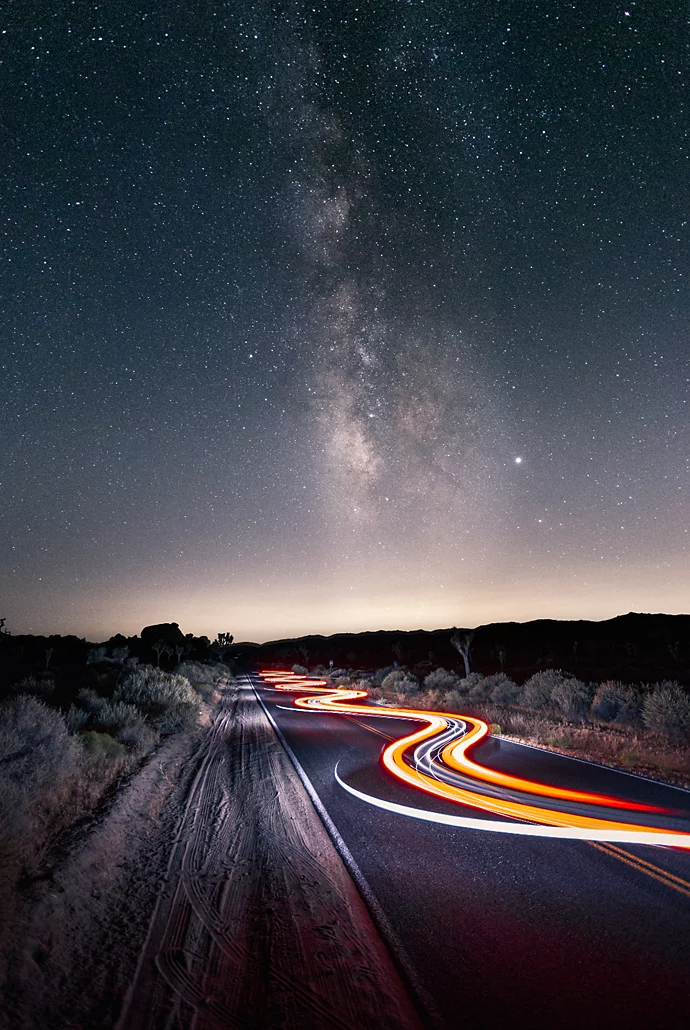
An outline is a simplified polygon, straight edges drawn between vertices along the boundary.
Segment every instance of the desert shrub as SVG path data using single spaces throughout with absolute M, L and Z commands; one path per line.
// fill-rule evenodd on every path
M 443 710 L 443 704 L 446 696 L 445 692 L 436 690 L 425 692 L 419 691 L 414 698 L 413 705 L 414 709 L 425 710 Z
M 554 706 L 570 721 L 583 721 L 588 714 L 592 698 L 592 692 L 586 684 L 574 677 L 563 677 L 560 682 L 556 683 L 551 694 L 551 700 Z
M 443 710 L 460 714 L 467 705 L 467 693 L 461 693 L 458 689 L 454 689 L 447 692 L 444 697 L 441 706 Z
M 55 682 L 52 676 L 29 676 L 12 685 L 13 694 L 27 694 L 35 697 L 44 699 L 49 697 L 53 694 L 55 687 Z
M 201 685 L 214 685 L 217 681 L 217 676 L 212 666 L 204 664 L 200 662 L 188 660 L 177 666 L 176 673 L 185 677 L 196 690 Z
M 173 705 L 156 718 L 154 724 L 156 730 L 164 736 L 184 730 L 189 729 L 196 723 L 198 715 L 198 704 L 182 704 Z
M 28 794 L 36 793 L 48 786 L 57 789 L 74 770 L 78 762 L 79 752 L 78 745 L 69 731 L 64 717 L 61 712 L 50 708 L 34 697 L 24 694 L 5 702 L 0 708 L 0 758 L 1 780 L 4 789 L 15 785 Z
M 470 689 L 468 695 L 473 701 L 485 701 L 489 702 L 493 700 L 493 692 L 495 688 L 497 679 L 499 681 L 504 674 L 498 674 L 490 676 L 483 677 L 476 682 Z
M 88 731 L 79 735 L 79 739 L 88 754 L 93 757 L 118 758 L 124 757 L 127 752 L 126 747 L 109 734 L 95 731 Z
M 592 713 L 605 721 L 615 721 L 624 724 L 632 724 L 639 718 L 642 701 L 642 696 L 639 690 L 622 682 L 610 680 L 601 683 L 597 689 L 592 704 Z
M 419 692 L 419 682 L 411 673 L 401 669 L 395 669 L 389 672 L 383 680 L 381 685 L 384 690 L 404 694 L 409 694 Z
M 22 694 L 0 705 L 0 921 L 6 918 L 12 907 L 15 883 L 22 864 L 30 855 L 39 853 L 53 813 L 79 766 L 81 752 L 75 737 L 70 734 L 63 715 L 30 695 Z
M 473 689 L 485 679 L 483 675 L 477 672 L 474 672 L 459 680 L 455 688 L 457 690 L 462 694 L 468 695 Z
M 313 672 L 314 675 L 322 677 L 327 674 L 328 670 L 323 664 L 319 664 L 314 667 Z
M 306 667 L 298 664 L 295 664 L 291 667 L 293 672 L 299 675 L 307 675 L 308 671 Z
M 105 704 L 96 715 L 95 720 L 98 726 L 111 733 L 126 727 L 132 727 L 143 724 L 144 718 L 141 710 L 135 705 L 117 700 Z
M 113 700 L 122 701 L 136 706 L 154 721 L 179 705 L 185 705 L 198 708 L 199 695 L 195 692 L 188 679 L 178 674 L 165 672 L 152 666 L 141 666 L 133 672 L 126 675 L 116 689 Z
M 141 755 L 148 754 L 156 745 L 159 742 L 160 736 L 158 732 L 152 728 L 145 725 L 140 724 L 122 727 L 116 734 L 116 739 L 128 749 L 128 750 Z
M 399 670 L 397 665 L 390 665 L 375 671 L 373 676 L 373 680 L 376 685 L 381 686 L 384 680 L 389 673 Z
M 91 688 L 83 688 L 78 691 L 75 700 L 76 706 L 82 709 L 91 715 L 96 715 L 107 702 L 107 699 L 100 695 Z
M 458 675 L 454 672 L 441 668 L 437 668 L 428 674 L 424 680 L 424 689 L 428 691 L 433 690 L 448 691 L 454 689 L 457 685 L 459 681 Z
M 561 670 L 547 669 L 536 673 L 527 680 L 523 686 L 521 700 L 525 706 L 535 710 L 547 710 L 553 707 L 552 695 L 555 688 L 562 683 L 566 676 Z
M 102 662 L 108 661 L 107 650 L 106 646 L 99 646 L 99 647 L 89 650 L 87 656 L 87 664 L 101 663 Z
M 89 713 L 81 708 L 71 705 L 69 709 L 65 714 L 65 721 L 68 728 L 71 733 L 78 733 L 81 728 L 89 721 Z
M 645 696 L 642 707 L 642 718 L 645 726 L 649 729 L 663 732 L 673 737 L 684 737 L 690 734 L 690 696 L 676 681 L 664 681 L 655 685 L 651 692 Z
M 520 687 L 504 673 L 498 673 L 487 677 L 485 683 L 487 691 L 493 703 L 499 705 L 511 705 L 515 703 L 519 697 L 521 692 Z
M 335 687 L 347 688 L 352 686 L 352 680 L 350 676 L 341 675 L 332 679 L 332 682 Z
M 221 698 L 216 688 L 219 682 L 230 675 L 229 668 L 221 663 L 204 663 L 192 661 L 186 661 L 177 667 L 177 674 L 185 677 L 205 701 L 215 703 Z

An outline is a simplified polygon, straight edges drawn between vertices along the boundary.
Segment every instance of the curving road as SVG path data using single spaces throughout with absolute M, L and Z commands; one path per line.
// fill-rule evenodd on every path
M 364 697 L 313 690 L 315 684 L 265 683 L 255 676 L 256 692 L 287 742 L 376 897 L 443 1027 L 653 1027 L 683 1030 L 690 1026 L 690 854 L 690 793 L 503 740 L 484 737 L 478 720 L 441 718 L 443 726 L 425 712 L 417 722 L 366 705 Z M 635 836 L 676 847 L 634 843 Z

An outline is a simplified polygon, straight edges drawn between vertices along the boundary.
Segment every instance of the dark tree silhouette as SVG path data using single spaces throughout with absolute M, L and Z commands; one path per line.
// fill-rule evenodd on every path
M 169 656 L 172 654 L 172 648 L 164 639 L 159 639 L 152 644 L 152 648 L 155 652 L 157 656 L 157 663 L 160 668 L 160 663 L 161 655 L 165 654 Z
M 217 657 L 220 662 L 222 662 L 229 651 L 234 638 L 232 634 L 226 632 L 222 632 L 217 635 L 216 639 L 211 645 L 211 652 Z
M 457 632 L 450 637 L 450 642 L 461 655 L 463 659 L 465 671 L 465 676 L 469 676 L 471 671 L 470 666 L 471 643 L 475 635 L 473 631 L 467 631 L 463 633 Z

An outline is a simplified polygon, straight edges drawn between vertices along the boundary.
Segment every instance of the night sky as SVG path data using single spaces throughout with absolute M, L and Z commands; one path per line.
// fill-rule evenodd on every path
M 690 612 L 688 533 L 690 450 L 688 9 L 686 4 L 483 0 L 329 0 L 325 2 L 15 2 L 2 11 L 0 50 L 2 253 L 0 320 L 0 612 L 12 632 L 71 632 L 97 640 L 159 621 L 178 621 L 184 631 L 258 640 L 310 632 L 450 626 L 541 617 L 602 619 L 628 611 Z

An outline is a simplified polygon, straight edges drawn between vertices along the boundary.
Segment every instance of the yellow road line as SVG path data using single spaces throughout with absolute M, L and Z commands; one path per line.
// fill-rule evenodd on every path
M 345 716 L 348 720 L 355 723 L 369 731 L 382 737 L 390 742 L 394 741 L 396 738 L 389 735 L 384 732 L 361 721 L 353 717 Z
M 589 845 L 609 856 L 630 866 L 640 872 L 675 890 L 684 895 L 690 897 L 690 882 L 614 845 L 588 841 Z M 389 741 L 396 739 L 382 731 L 358 719 L 351 717 L 346 717 L 351 721 Z
M 587 841 L 589 845 L 609 856 L 630 866 L 640 872 L 648 876 L 690 898 L 690 882 L 683 879 L 645 860 L 631 854 L 613 845 Z

